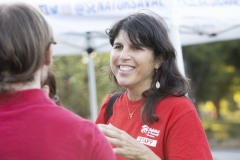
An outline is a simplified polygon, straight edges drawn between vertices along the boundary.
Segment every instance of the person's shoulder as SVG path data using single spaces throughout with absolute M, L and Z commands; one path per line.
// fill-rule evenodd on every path
M 178 112 L 184 112 L 195 111 L 196 109 L 194 105 L 190 99 L 184 96 L 168 96 L 170 97 L 166 97 L 161 100 L 160 101 L 158 104 L 158 108 L 163 108 L 163 107 L 167 109 L 168 110 L 172 110 Z
M 174 122 L 183 117 L 186 117 L 187 115 L 191 115 L 192 117 L 196 117 L 197 115 L 197 111 L 194 105 L 191 100 L 186 97 L 182 96 L 182 97 L 173 96 L 169 96 L 159 101 L 156 107 L 156 111 L 155 109 L 156 114 L 163 117 L 168 120 L 174 121 Z
M 51 112 L 53 118 L 66 120 L 69 121 L 75 121 L 84 122 L 87 120 L 74 112 L 65 107 L 61 107 L 57 106 L 58 107 L 52 107 L 50 111 L 50 114 Z
M 185 104 L 193 105 L 192 101 L 190 99 L 185 96 L 169 96 L 162 99 L 162 101 L 163 103 L 174 104 L 176 105 Z
M 43 121 L 47 121 L 53 125 L 58 125 L 58 124 L 63 126 L 66 125 L 66 126 L 71 125 L 73 128 L 74 126 L 76 127 L 83 124 L 91 125 L 92 122 L 90 120 L 86 119 L 83 117 L 70 110 L 66 108 L 61 106 L 61 107 L 56 105 L 52 105 L 52 106 L 45 107 L 40 110 L 39 108 L 38 112 L 39 111 Z
M 99 132 L 97 125 L 91 120 L 83 117 L 67 109 L 61 107 L 57 109 L 56 114 L 50 118 L 52 122 L 48 122 L 56 126 L 60 125 L 61 126 L 67 128 L 68 128 L 68 132 L 70 132 L 83 135 L 87 135 L 91 137 L 93 136 L 93 137 L 99 134 L 101 135 Z

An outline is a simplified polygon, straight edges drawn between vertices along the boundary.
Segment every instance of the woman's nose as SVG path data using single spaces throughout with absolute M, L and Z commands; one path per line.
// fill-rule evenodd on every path
M 127 59 L 131 59 L 131 55 L 129 50 L 127 49 L 123 49 L 120 54 L 120 59 L 124 59 L 123 60 Z

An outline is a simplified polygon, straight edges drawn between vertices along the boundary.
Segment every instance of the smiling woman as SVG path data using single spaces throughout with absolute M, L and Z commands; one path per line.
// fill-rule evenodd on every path
M 113 107 L 111 117 L 107 119 L 108 105 L 112 95 L 109 95 L 103 103 L 100 112 L 96 121 L 99 127 L 114 147 L 114 151 L 117 155 L 118 160 L 135 159 L 150 160 L 184 160 L 188 159 L 195 160 L 212 160 L 210 149 L 202 126 L 194 105 L 186 95 L 190 89 L 188 79 L 182 76 L 177 68 L 175 51 L 168 37 L 166 26 L 161 17 L 152 13 L 144 13 L 140 12 L 129 16 L 121 20 L 115 24 L 107 31 L 112 47 L 110 59 L 111 74 L 115 82 L 125 90 L 116 100 Z

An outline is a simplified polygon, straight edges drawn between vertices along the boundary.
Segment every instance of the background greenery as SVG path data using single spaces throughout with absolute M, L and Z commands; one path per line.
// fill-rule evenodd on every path
M 218 144 L 227 141 L 235 142 L 240 139 L 240 40 L 235 40 L 233 41 L 229 41 L 189 46 L 183 47 L 184 64 L 185 66 L 186 74 L 191 80 L 192 89 L 189 95 L 195 104 L 201 118 L 208 137 L 213 144 Z M 89 100 L 87 62 L 87 55 L 81 54 L 77 55 L 58 57 L 54 57 L 53 69 L 56 75 L 58 88 L 58 94 L 61 100 L 62 105 L 66 107 L 85 118 L 89 118 L 90 114 Z M 97 96 L 98 106 L 100 106 L 106 95 L 115 90 L 114 84 L 109 81 L 109 53 L 102 53 L 100 54 L 93 54 L 95 65 Z

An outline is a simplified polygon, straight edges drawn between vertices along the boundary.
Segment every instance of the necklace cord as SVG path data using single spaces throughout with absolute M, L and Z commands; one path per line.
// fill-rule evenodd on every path
M 134 110 L 131 112 L 130 113 L 129 101 L 127 98 L 127 105 L 129 116 L 128 114 L 128 119 L 131 119 L 129 120 L 133 119 L 133 116 L 134 114 L 142 103 L 140 100 L 140 102 L 135 108 L 134 106 Z

